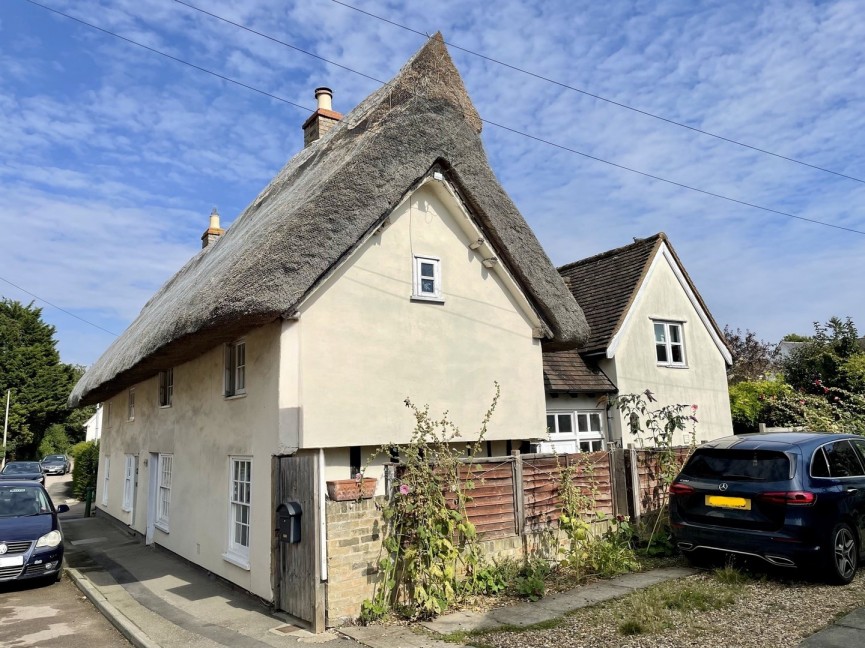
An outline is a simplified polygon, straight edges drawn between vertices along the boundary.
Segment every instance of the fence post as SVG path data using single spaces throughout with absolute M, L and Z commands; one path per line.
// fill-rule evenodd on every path
M 516 531 L 519 536 L 524 536 L 525 532 L 525 510 L 524 497 L 523 466 L 522 457 L 519 449 L 512 451 L 512 475 L 516 524 Z
M 625 450 L 621 448 L 613 448 L 609 453 L 611 485 L 611 495 L 613 511 L 613 515 L 628 515 L 628 488 L 625 467 Z
M 630 468 L 629 474 L 630 478 L 632 498 L 633 509 L 631 517 L 634 523 L 637 524 L 641 518 L 642 512 L 641 499 L 642 501 L 642 485 L 640 479 L 638 461 L 638 454 L 636 449 L 630 443 L 628 448 Z

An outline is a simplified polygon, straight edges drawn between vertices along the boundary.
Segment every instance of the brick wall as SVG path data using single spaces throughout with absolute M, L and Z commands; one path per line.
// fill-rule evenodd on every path
M 372 597 L 377 579 L 378 563 L 382 555 L 383 524 L 380 511 L 376 507 L 376 503 L 380 505 L 384 498 L 379 497 L 373 499 L 342 502 L 328 501 L 326 506 L 328 565 L 327 608 L 327 625 L 338 625 L 359 615 L 361 602 Z

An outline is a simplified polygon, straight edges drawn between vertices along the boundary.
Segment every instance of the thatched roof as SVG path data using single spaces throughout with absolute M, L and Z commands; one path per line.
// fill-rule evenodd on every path
M 487 161 L 480 138 L 481 123 L 439 34 L 434 36 L 412 57 L 391 83 L 369 96 L 321 139 L 294 156 L 217 242 L 202 250 L 158 291 L 130 326 L 83 376 L 68 399 L 71 407 L 98 402 L 162 370 L 188 360 L 255 327 L 292 314 L 310 291 L 375 228 L 433 167 L 439 168 L 457 191 L 473 217 L 527 295 L 545 324 L 545 348 L 572 348 L 585 341 L 589 331 L 585 318 L 532 232 L 495 177 Z

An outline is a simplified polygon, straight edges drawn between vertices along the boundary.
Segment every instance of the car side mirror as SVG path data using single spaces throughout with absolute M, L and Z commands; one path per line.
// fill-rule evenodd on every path
M 60 514 L 68 512 L 70 509 L 68 505 L 64 504 L 60 504 L 57 508 L 57 513 Z

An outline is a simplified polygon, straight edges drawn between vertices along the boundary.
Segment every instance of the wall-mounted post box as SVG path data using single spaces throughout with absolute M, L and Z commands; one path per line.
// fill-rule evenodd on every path
M 277 529 L 280 542 L 290 544 L 299 543 L 301 540 L 301 523 L 302 511 L 299 502 L 288 501 L 280 504 L 277 508 Z

